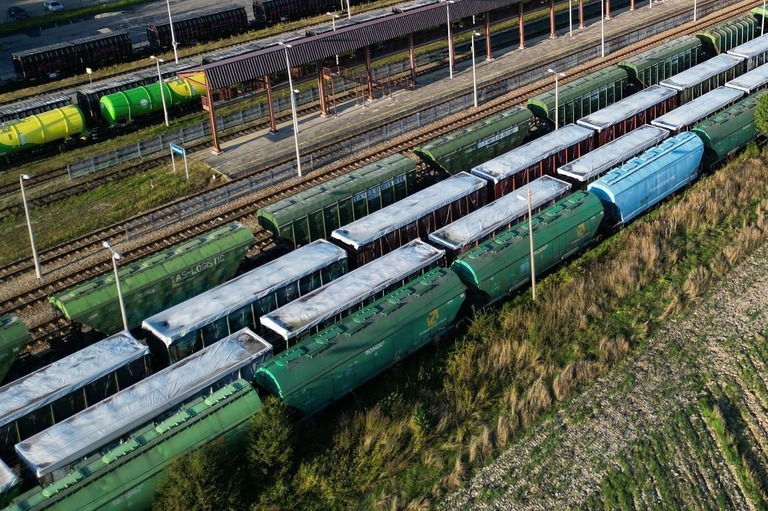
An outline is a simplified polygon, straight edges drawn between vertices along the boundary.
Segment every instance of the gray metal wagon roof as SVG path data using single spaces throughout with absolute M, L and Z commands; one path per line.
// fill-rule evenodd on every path
M 600 110 L 578 120 L 577 124 L 599 131 L 614 125 L 639 113 L 665 100 L 675 96 L 675 91 L 658 85 L 653 85 Z
M 523 145 L 491 160 L 475 167 L 471 170 L 472 174 L 497 183 L 522 171 L 565 148 L 569 147 L 593 136 L 594 132 L 590 129 L 572 124 L 570 124 L 544 135 L 533 141 Z
M 72 102 L 69 95 L 61 93 L 56 93 L 48 95 L 34 97 L 27 100 L 0 106 L 0 119 L 9 119 L 19 113 L 23 113 L 24 116 L 33 115 L 27 112 L 33 110 L 43 111 L 51 109 L 51 105 L 55 107 L 65 104 L 71 104 Z
M 756 90 L 761 88 L 768 84 L 768 64 L 764 64 L 764 65 L 757 67 L 746 73 L 725 83 L 725 86 L 742 91 L 748 94 L 752 93 Z
M 744 58 L 749 58 L 768 52 L 768 35 L 761 35 L 760 37 L 756 37 L 745 43 L 731 49 L 727 51 L 727 54 Z
M 333 231 L 332 237 L 340 240 L 356 249 L 397 229 L 409 224 L 442 207 L 483 188 L 487 181 L 464 172 L 460 172 L 440 182 L 373 213 Z
M 0 495 L 6 492 L 18 483 L 19 479 L 15 473 L 0 459 Z
M 671 111 L 652 120 L 651 124 L 658 127 L 676 131 L 691 125 L 703 119 L 725 107 L 742 97 L 745 92 L 723 86 L 715 89 Z
M 19 458 L 34 471 L 38 478 L 63 468 L 136 429 L 216 383 L 237 373 L 243 368 L 271 355 L 272 346 L 250 330 L 243 329 L 173 365 L 15 445 Z
M 7 424 L 85 386 L 103 376 L 147 354 L 149 349 L 126 332 L 121 332 L 56 361 L 49 365 L 0 387 L 0 426 Z
M 195 296 L 185 301 L 144 320 L 142 326 L 153 334 L 168 346 L 185 335 L 232 313 L 288 284 L 340 260 L 346 258 L 346 251 L 325 240 L 317 240 L 201 294 Z
M 557 173 L 582 182 L 587 181 L 619 164 L 623 163 L 632 157 L 657 144 L 669 136 L 669 131 L 649 125 L 644 125 L 600 147 L 589 152 L 583 156 L 558 168 Z
M 311 328 L 340 313 L 351 308 L 383 290 L 437 261 L 443 256 L 445 252 L 417 239 L 401 247 L 265 315 L 260 318 L 261 324 L 277 333 L 287 341 L 298 337 Z
M 529 189 L 531 193 L 531 207 L 535 209 L 562 195 L 571 188 L 571 184 L 549 176 L 542 176 L 493 202 L 450 224 L 430 234 L 428 238 L 435 243 L 452 249 L 457 250 L 485 237 L 502 226 L 512 223 L 528 212 L 527 200 L 522 200 L 520 196 L 526 197 Z
M 660 81 L 660 85 L 677 91 L 681 91 L 699 84 L 714 76 L 715 76 L 732 68 L 744 60 L 744 58 L 726 54 L 720 54 L 705 61 L 693 67 L 679 73 L 667 79 Z

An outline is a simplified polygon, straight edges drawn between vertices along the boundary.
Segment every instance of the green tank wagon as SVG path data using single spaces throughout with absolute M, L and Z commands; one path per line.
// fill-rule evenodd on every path
M 616 66 L 609 66 L 603 69 L 572 81 L 560 84 L 558 88 L 558 121 L 561 127 L 567 124 L 574 123 L 579 119 L 622 99 L 628 83 L 628 75 L 627 71 Z M 554 125 L 555 121 L 555 92 L 554 87 L 550 90 L 527 100 L 527 106 L 535 116 Z
M 140 326 L 143 319 L 230 279 L 235 273 L 253 242 L 253 235 L 249 229 L 237 222 L 233 222 L 147 258 L 123 266 L 119 271 L 120 281 L 130 329 Z M 113 272 L 109 272 L 55 296 L 50 296 L 49 301 L 70 320 L 110 335 L 123 329 Z
M 324 330 L 317 335 L 282 353 L 257 370 L 256 381 L 263 388 L 283 400 L 285 404 L 307 414 L 315 413 L 433 340 L 451 326 L 465 298 L 465 288 L 454 273 L 444 268 L 436 268 L 361 310 Z
M 753 14 L 744 14 L 713 26 L 695 35 L 703 42 L 705 53 L 710 57 L 716 55 L 725 53 L 729 50 L 734 48 L 749 41 L 755 37 L 757 25 L 757 20 Z
M 492 303 L 503 298 L 530 281 L 530 248 L 528 222 L 524 221 L 499 236 L 480 245 L 457 258 L 451 266 L 465 284 L 485 301 Z M 542 274 L 558 263 L 589 244 L 596 233 L 604 214 L 603 207 L 599 199 L 592 193 L 580 191 L 567 197 L 541 213 L 533 216 L 533 235 L 535 251 L 535 265 L 536 275 Z
M 760 91 L 741 100 L 719 113 L 695 125 L 691 131 L 702 139 L 704 146 L 704 167 L 710 169 L 720 164 L 735 152 L 743 148 L 750 142 L 755 139 L 758 133 L 755 122 L 755 112 L 757 108 L 758 99 L 768 93 L 768 91 Z
M 246 380 L 237 380 L 205 398 L 196 400 L 179 412 L 158 424 L 138 430 L 125 441 L 105 454 L 89 458 L 65 477 L 46 487 L 38 487 L 18 497 L 5 511 L 85 511 L 100 510 L 143 511 L 151 508 L 156 486 L 168 465 L 177 457 L 194 449 L 222 437 L 232 446 L 239 441 L 247 427 L 250 418 L 262 408 L 261 401 L 252 386 Z
M 346 174 L 259 209 L 257 214 L 260 225 L 271 232 L 275 237 L 287 240 L 295 246 L 303 245 L 315 240 L 329 237 L 334 230 L 398 201 L 415 192 L 416 170 L 415 163 L 410 159 L 398 153 Z
M 15 315 L 11 314 L 0 318 L 0 383 L 4 379 L 7 373 L 15 361 L 21 349 L 28 341 L 30 337 L 29 332 L 25 324 Z
M 473 167 L 513 149 L 523 143 L 532 123 L 533 115 L 529 109 L 515 106 L 431 141 L 413 150 L 422 158 L 436 165 L 452 175 L 462 171 L 470 171 Z
M 618 63 L 619 67 L 626 69 L 629 75 L 629 80 L 639 88 L 643 88 L 656 85 L 661 81 L 698 64 L 701 56 L 702 46 L 701 40 L 694 36 L 685 36 L 665 43 Z
M 163 81 L 163 93 L 161 94 L 160 83 L 156 83 L 106 95 L 99 100 L 101 114 L 105 121 L 111 126 L 133 122 L 136 118 L 163 110 L 163 98 L 167 109 L 173 108 L 178 105 L 190 102 L 205 94 L 205 87 L 199 83 L 177 78 Z

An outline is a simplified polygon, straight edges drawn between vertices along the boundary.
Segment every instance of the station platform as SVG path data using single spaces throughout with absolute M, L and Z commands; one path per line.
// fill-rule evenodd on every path
M 468 59 L 455 64 L 454 79 L 450 80 L 447 66 L 417 77 L 416 90 L 399 90 L 386 97 L 369 101 L 363 106 L 353 99 L 336 105 L 336 116 L 322 117 L 319 112 L 302 116 L 298 119 L 300 148 L 303 160 L 305 156 L 304 148 L 324 142 L 331 142 L 346 138 L 347 134 L 362 132 L 375 121 L 396 119 L 399 114 L 416 111 L 419 107 L 459 91 L 471 93 L 473 87 L 471 63 Z M 493 48 L 494 60 L 486 61 L 483 53 L 477 54 L 476 69 L 478 87 L 492 80 L 515 75 L 533 63 L 550 61 L 568 51 L 568 47 L 576 41 L 594 43 L 599 54 L 601 39 L 601 22 L 595 21 L 578 30 L 577 3 L 574 0 L 573 35 L 571 39 L 568 28 L 558 31 L 558 37 L 553 39 L 547 37 L 536 40 L 526 40 L 526 49 L 507 47 Z M 209 150 L 194 153 L 193 158 L 206 163 L 214 172 L 227 176 L 249 169 L 265 167 L 277 159 L 295 157 L 295 146 L 292 121 L 278 123 L 278 132 L 274 133 L 267 128 L 221 144 L 223 152 L 215 155 Z M 612 18 L 604 22 L 605 40 L 634 31 L 639 23 L 664 18 L 671 9 L 680 9 L 681 5 L 692 4 L 689 0 L 668 0 L 659 3 L 637 2 L 635 10 L 611 10 Z M 557 69 L 567 74 L 569 69 Z M 693 6 L 691 5 L 691 20 L 693 15 Z M 606 43 L 606 58 L 609 51 Z

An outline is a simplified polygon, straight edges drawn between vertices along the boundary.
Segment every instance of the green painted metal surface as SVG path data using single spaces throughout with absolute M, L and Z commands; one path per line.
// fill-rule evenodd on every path
M 462 171 L 470 171 L 473 167 L 498 156 L 519 146 L 524 140 L 532 124 L 533 115 L 528 109 L 515 106 L 499 113 L 430 141 L 422 146 L 415 148 L 414 152 L 427 161 L 432 162 L 452 175 Z
M 466 285 L 492 303 L 503 298 L 521 286 L 530 282 L 530 247 L 528 222 L 524 221 L 495 238 L 484 243 L 457 258 L 451 267 Z M 589 244 L 596 233 L 604 213 L 602 204 L 594 194 L 580 190 L 533 217 L 533 232 L 536 276 L 542 274 L 558 263 Z
M 311 338 L 284 352 L 257 370 L 256 381 L 261 387 L 278 396 L 288 405 L 308 414 L 315 413 L 433 340 L 451 326 L 465 297 L 465 288 L 454 273 L 444 268 L 436 268 Z
M 99 99 L 101 115 L 110 125 L 120 124 L 132 122 L 138 117 L 161 111 L 163 107 L 159 82 L 103 96 Z M 169 108 L 192 101 L 200 96 L 201 87 L 192 85 L 187 81 L 180 79 L 163 81 L 163 91 L 166 107 Z
M 700 137 L 703 141 L 705 150 L 704 159 L 705 168 L 711 168 L 721 163 L 730 155 L 744 147 L 757 137 L 758 131 L 755 124 L 755 115 L 758 99 L 768 93 L 764 90 L 743 99 L 719 113 L 695 125 L 691 131 Z
M 639 54 L 619 63 L 618 66 L 627 70 L 630 81 L 642 88 L 657 84 L 661 81 L 698 64 L 701 56 L 702 44 L 700 39 L 694 36 L 685 36 L 662 44 L 645 52 Z
M 713 26 L 695 35 L 702 41 L 706 53 L 710 56 L 725 53 L 729 50 L 747 42 L 755 37 L 757 25 L 757 20 L 753 14 L 745 14 Z
M 608 66 L 606 68 L 569 82 L 563 82 L 561 77 L 558 87 L 557 99 L 559 114 L 558 121 L 561 126 L 575 122 L 579 119 L 622 99 L 628 82 L 628 75 L 627 71 L 616 66 Z M 555 118 L 555 91 L 553 82 L 552 89 L 527 100 L 527 106 L 536 117 L 554 124 Z
M 28 342 L 30 335 L 26 326 L 16 315 L 12 314 L 0 318 L 0 383 L 4 379 L 8 371 L 17 358 L 20 350 Z
M 338 177 L 262 208 L 258 212 L 259 223 L 277 237 L 287 240 L 296 245 L 302 245 L 321 238 L 329 238 L 334 229 L 352 222 L 399 200 L 415 192 L 416 167 L 412 160 L 400 154 L 395 154 L 357 170 Z
M 237 380 L 206 398 L 193 401 L 181 411 L 158 424 L 137 431 L 128 439 L 102 456 L 91 457 L 68 475 L 45 488 L 36 488 L 19 497 L 6 511 L 39 511 L 46 510 L 69 511 L 116 510 L 134 511 L 150 509 L 157 482 L 174 458 L 221 437 L 234 446 L 241 439 L 250 418 L 262 408 L 261 401 L 252 386 L 244 380 Z
M 120 282 L 123 294 L 130 328 L 138 327 L 143 319 L 230 279 L 236 271 L 253 242 L 253 233 L 239 222 L 233 222 L 193 239 L 174 246 L 162 252 L 138 261 L 122 265 L 119 269 Z M 113 271 L 52 297 L 48 300 L 69 319 L 109 335 L 123 330 Z

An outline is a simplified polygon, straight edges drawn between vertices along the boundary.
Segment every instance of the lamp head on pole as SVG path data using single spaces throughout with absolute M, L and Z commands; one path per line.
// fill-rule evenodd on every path
M 102 245 L 103 245 L 104 248 L 111 249 L 112 247 L 112 245 L 107 241 L 103 241 Z
M 278 44 L 286 48 L 292 48 L 292 45 L 281 41 L 278 41 Z
M 30 176 L 26 174 L 21 174 L 20 178 L 21 177 L 24 180 L 29 180 L 30 178 Z
M 557 76 L 564 77 L 566 76 L 565 73 L 558 72 L 550 68 L 546 70 L 549 73 L 554 74 Z
M 121 254 L 117 252 L 113 252 L 113 258 L 117 261 L 118 261 L 122 258 Z

